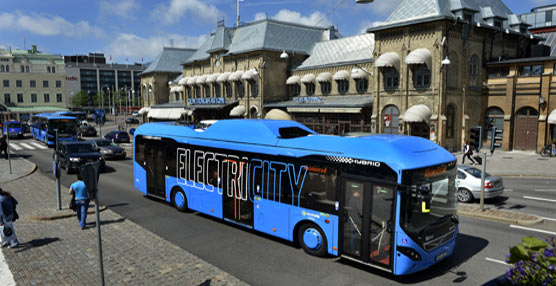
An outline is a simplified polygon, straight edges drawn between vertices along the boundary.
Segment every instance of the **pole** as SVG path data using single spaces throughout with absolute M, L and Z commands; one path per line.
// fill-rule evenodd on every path
M 105 285 L 104 280 L 103 261 L 102 248 L 101 235 L 100 222 L 99 209 L 98 190 L 94 198 L 95 205 L 96 223 L 97 235 L 98 243 L 99 257 L 100 277 L 100 285 L 104 286 Z
M 6 150 L 8 158 L 9 164 L 9 174 L 12 174 L 11 160 L 10 149 L 9 131 L 9 128 L 6 124 L 6 131 L 7 130 L 6 134 L 7 140 L 7 148 Z M 3 123 L 5 124 L 7 123 Z
M 57 200 L 57 210 L 60 211 L 61 209 L 61 195 L 60 176 L 58 172 L 59 160 L 58 154 L 59 150 L 59 130 L 55 128 L 55 153 L 54 160 L 55 160 L 54 164 L 54 168 L 55 168 L 54 172 L 56 179 Z
M 482 160 L 483 160 L 482 164 L 481 183 L 480 203 L 480 207 L 481 211 L 484 211 L 484 197 L 485 189 L 484 191 L 485 185 L 486 167 L 486 152 L 482 152 Z
M 99 124 L 99 137 L 102 138 L 102 126 L 104 114 L 103 105 L 104 98 L 104 94 L 105 93 L 101 92 L 101 108 Z
M 239 12 L 240 14 L 239 8 L 240 0 L 237 0 L 237 27 L 241 26 L 240 25 L 240 16 Z

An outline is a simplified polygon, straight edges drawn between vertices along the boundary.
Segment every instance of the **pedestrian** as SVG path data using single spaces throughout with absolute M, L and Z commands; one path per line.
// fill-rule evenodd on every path
M 469 144 L 468 145 L 468 141 L 465 141 L 464 146 L 464 153 L 462 159 L 462 165 L 465 164 L 465 158 L 467 157 L 472 163 L 472 165 L 475 165 L 476 163 L 472 157 L 473 152 Z
M 1 155 L 3 151 L 4 153 L 6 161 L 8 158 L 8 150 L 7 139 L 5 134 L 2 134 L 0 137 L 0 155 Z
M 89 205 L 89 199 L 87 189 L 85 184 L 80 173 L 77 173 L 77 181 L 70 186 L 69 193 L 71 195 L 75 194 L 75 208 L 78 221 L 82 230 L 86 229 L 86 218 Z
M 5 247 L 14 248 L 18 247 L 19 243 L 17 237 L 15 233 L 15 229 L 13 223 L 18 217 L 16 210 L 17 200 L 8 192 L 6 192 L 0 188 L 0 239 L 1 247 Z

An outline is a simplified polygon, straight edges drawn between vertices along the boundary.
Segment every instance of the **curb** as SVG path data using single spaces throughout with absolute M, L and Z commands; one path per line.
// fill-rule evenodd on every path
M 63 209 L 59 212 L 65 212 L 62 214 L 58 214 L 42 216 L 38 215 L 29 215 L 28 218 L 35 221 L 51 221 L 60 219 L 64 219 L 73 217 L 77 216 L 75 212 L 68 209 Z M 108 208 L 105 206 L 99 206 L 99 212 L 105 211 Z M 91 210 L 90 206 L 88 211 L 87 214 L 95 214 L 95 209 Z
M 489 173 L 496 176 L 504 177 L 519 178 L 529 178 L 548 179 L 554 179 L 555 176 L 552 174 L 507 174 L 493 173 Z
M 504 223 L 513 224 L 524 226 L 532 226 L 539 223 L 543 222 L 543 220 L 540 216 L 529 214 L 528 215 L 535 217 L 533 220 L 515 219 L 500 217 L 498 217 L 486 214 L 473 212 L 470 212 L 458 210 L 458 215 L 459 215 L 480 219 L 487 220 Z
M 31 170 L 27 173 L 15 178 L 5 181 L 0 182 L 1 183 L 6 183 L 21 179 L 22 178 L 23 178 L 30 175 L 36 171 L 37 167 L 37 165 L 26 159 L 22 159 L 32 164 Z

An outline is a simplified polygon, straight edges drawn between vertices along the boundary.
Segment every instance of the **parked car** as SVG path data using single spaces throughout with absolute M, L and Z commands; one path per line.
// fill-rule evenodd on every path
M 480 198 L 481 186 L 481 177 L 482 171 L 474 167 L 463 165 L 458 165 L 458 184 L 457 197 L 459 202 L 471 202 L 475 199 Z M 503 180 L 500 176 L 493 176 L 487 173 L 485 175 L 485 198 L 493 198 L 501 195 L 504 191 Z
M 139 116 L 139 112 L 137 111 L 133 111 L 132 114 L 132 116 L 136 117 Z
M 82 141 L 77 142 L 60 142 L 59 147 L 59 154 L 60 166 L 65 169 L 68 174 L 73 171 L 77 171 L 80 166 L 88 162 L 94 162 L 99 161 L 101 164 L 101 170 L 105 169 L 105 159 L 90 142 Z
M 103 155 L 105 159 L 125 159 L 126 157 L 126 153 L 125 149 L 121 147 L 109 140 L 105 139 L 93 139 L 88 141 Z
M 130 118 L 126 118 L 125 123 L 128 124 L 139 124 L 139 120 L 138 119 L 133 117 L 128 117 Z
M 104 138 L 109 140 L 115 143 L 130 143 L 130 138 L 129 134 L 125 131 L 121 131 L 115 130 L 105 134 Z
M 81 126 L 79 130 L 80 131 L 82 136 L 97 136 L 97 131 L 93 126 L 87 125 L 89 126 Z

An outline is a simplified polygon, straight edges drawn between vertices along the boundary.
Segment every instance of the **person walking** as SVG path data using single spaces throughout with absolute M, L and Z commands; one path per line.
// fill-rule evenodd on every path
M 473 152 L 468 142 L 469 141 L 465 141 L 464 146 L 464 154 L 462 158 L 462 165 L 465 164 L 465 158 L 467 157 L 472 163 L 472 165 L 475 165 L 476 163 L 472 157 Z
M 75 194 L 75 201 L 76 213 L 78 221 L 82 230 L 86 229 L 86 218 L 89 205 L 89 199 L 87 189 L 82 177 L 78 172 L 77 177 L 78 180 L 71 185 L 69 189 L 69 194 L 71 195 Z
M 15 229 L 13 223 L 17 218 L 16 210 L 17 200 L 8 192 L 6 192 L 0 188 L 0 239 L 1 247 L 5 247 L 14 248 L 18 247 L 19 243 L 17 237 L 15 233 Z
M 6 161 L 8 158 L 8 150 L 7 139 L 5 134 L 2 134 L 0 137 L 0 155 L 1 155 L 3 151 L 4 153 Z

